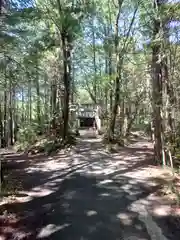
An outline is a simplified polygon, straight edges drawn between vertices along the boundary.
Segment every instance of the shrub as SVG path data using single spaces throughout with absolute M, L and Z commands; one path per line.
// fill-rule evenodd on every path
M 17 136 L 17 141 L 16 146 L 18 149 L 19 150 L 23 150 L 29 146 L 30 145 L 34 144 L 37 140 L 37 134 L 34 126 L 30 125 L 26 125 L 28 126 L 23 126 L 23 127 L 19 129 Z

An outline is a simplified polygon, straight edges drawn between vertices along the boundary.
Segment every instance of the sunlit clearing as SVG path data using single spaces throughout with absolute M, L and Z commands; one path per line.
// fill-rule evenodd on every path
M 88 216 L 92 216 L 97 215 L 97 212 L 93 210 L 90 210 L 86 212 L 87 217 Z
M 133 160 L 138 159 L 139 159 L 139 156 L 127 156 L 123 158 L 125 159 L 123 160 L 130 160 L 133 164 Z
M 132 188 L 132 185 L 131 184 L 127 184 L 121 187 L 121 188 L 125 190 L 128 190 Z
M 131 214 L 125 213 L 120 213 L 116 215 L 118 216 L 117 217 L 121 222 L 122 224 L 127 225 L 131 225 L 132 224 L 132 220 L 131 217 L 133 217 L 129 215 Z
M 22 197 L 18 197 L 18 202 L 24 202 L 22 203 L 28 202 L 33 200 L 33 197 L 31 196 L 24 196 Z M 18 193 L 21 194 L 21 193 L 24 194 L 28 194 L 23 191 Z M 1 240 L 1 239 L 0 238 L 0 240 Z
M 118 169 L 112 166 L 111 166 L 108 168 L 104 169 L 103 173 L 106 175 L 112 174 Z
M 39 187 L 36 187 L 32 189 L 32 190 L 28 192 L 28 195 L 32 197 L 41 197 L 46 196 L 54 192 L 54 191 L 47 189 L 41 187 L 43 186 Z
M 100 196 L 105 197 L 110 196 L 110 194 L 108 193 L 103 193 L 101 194 L 100 195 Z
M 102 168 L 103 167 L 99 166 L 95 165 L 97 166 L 93 166 L 94 171 L 95 170 L 102 169 Z
M 88 171 L 89 173 L 97 175 L 102 174 L 104 173 L 103 169 L 99 170 L 95 170 L 93 166 L 92 169 Z M 78 170 L 78 172 L 79 172 L 79 171 Z
M 155 209 L 153 211 L 154 215 L 162 217 L 163 216 L 167 216 L 171 214 L 171 206 L 165 205 L 160 206 L 155 207 Z
M 110 183 L 114 182 L 113 181 L 109 179 L 101 181 L 98 185 L 102 185 Z
M 58 226 L 57 226 L 53 224 L 50 224 L 48 225 L 43 228 L 42 228 L 37 237 L 38 238 L 44 238 L 49 236 L 54 233 L 67 227 L 71 225 L 69 224 L 65 224 Z

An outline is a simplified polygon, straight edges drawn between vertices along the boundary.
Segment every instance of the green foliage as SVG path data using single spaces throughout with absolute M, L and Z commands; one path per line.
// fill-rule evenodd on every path
M 62 144 L 62 140 L 60 139 L 50 137 L 46 136 L 42 136 L 44 137 L 39 138 L 36 143 L 31 146 L 31 145 L 28 147 L 27 152 L 30 154 L 44 153 L 48 155 L 52 154 L 50 153 L 55 153 L 56 151 L 61 149 L 64 145 Z
M 29 8 L 16 9 L 12 9 L 12 10 L 7 16 L 5 19 L 5 23 L 8 25 L 15 26 L 23 21 L 25 21 L 31 23 L 33 21 L 39 20 L 41 17 L 42 16 L 40 10 L 34 7 L 27 7 Z
M 18 150 L 22 150 L 27 148 L 30 145 L 34 144 L 34 142 L 36 142 L 38 138 L 37 137 L 37 127 L 36 125 L 32 125 L 31 123 L 31 125 L 27 124 L 27 126 L 25 123 L 24 127 L 20 128 L 18 132 L 17 138 L 17 142 Z
M 118 136 L 119 135 L 113 136 L 111 136 L 109 140 L 109 136 L 106 134 L 104 134 L 103 139 L 103 143 L 105 144 L 109 144 L 109 143 L 113 145 L 124 146 L 125 144 L 125 139 Z
M 24 151 L 28 152 L 32 154 L 43 153 L 41 152 L 48 154 L 48 155 L 59 150 L 67 145 L 71 145 L 75 144 L 76 140 L 76 133 L 72 132 L 69 132 L 66 142 L 63 141 L 61 135 L 52 135 L 45 132 L 45 125 L 41 125 L 39 126 L 35 121 L 34 123 L 28 124 L 24 124 L 24 127 L 20 128 L 18 132 L 17 138 L 17 142 L 15 147 L 17 151 Z M 55 130 L 58 131 L 58 129 Z
M 88 104 L 93 102 L 92 101 L 89 95 L 88 91 L 84 90 L 86 89 L 79 88 L 78 91 L 78 101 L 80 104 L 84 103 Z
M 75 102 L 82 103 L 91 103 L 95 94 L 97 102 L 101 100 L 105 107 L 105 104 L 110 117 L 109 104 L 114 103 L 115 95 L 115 81 L 118 74 L 120 79 L 120 102 L 124 101 L 125 107 L 130 108 L 130 116 L 134 113 L 134 108 L 138 107 L 147 109 L 150 103 L 148 92 L 151 87 L 147 82 L 151 79 L 149 66 L 151 62 L 151 50 L 149 46 L 153 46 L 161 42 L 163 36 L 157 36 L 148 46 L 147 42 L 152 38 L 153 27 L 153 20 L 162 13 L 155 10 L 153 6 L 153 1 L 144 0 L 140 1 L 124 0 L 121 10 L 117 38 L 120 56 L 116 56 L 115 47 L 115 27 L 118 8 L 118 1 L 86 1 L 82 0 L 78 1 L 62 0 L 50 1 L 52 0 L 37 0 L 35 5 L 24 5 L 22 0 L 19 8 L 15 5 L 3 18 L 2 30 L 0 32 L 1 54 L 0 58 L 1 80 L 0 84 L 1 88 L 1 99 L 6 99 L 3 92 L 6 85 L 7 99 L 10 99 L 9 93 L 13 88 L 15 96 L 10 96 L 14 99 L 12 108 L 18 115 L 17 119 L 18 124 L 23 125 L 19 131 L 18 136 L 18 142 L 25 146 L 39 140 L 38 134 L 44 133 L 45 121 L 49 127 L 49 124 L 56 114 L 61 114 L 64 102 L 64 81 L 63 77 L 64 71 L 64 58 L 61 43 L 62 35 L 70 44 L 66 47 L 70 47 L 73 50 L 70 65 L 73 84 L 70 83 L 70 92 L 72 92 L 72 85 L 76 89 Z M 178 5 L 169 4 L 164 6 L 165 15 L 169 15 L 179 9 Z M 143 123 L 145 116 L 140 113 L 138 117 L 139 122 L 148 133 L 147 125 Z M 132 16 L 138 4 L 138 13 L 135 20 L 130 28 Z M 174 78 L 179 79 L 178 61 L 174 64 L 177 74 Z M 117 66 L 117 57 L 124 59 L 121 65 Z M 51 141 L 47 140 L 47 148 L 51 148 Z M 24 119 L 24 123 L 21 124 L 20 119 Z M 4 108 L 2 105 L 2 112 L 4 113 Z M 51 102 L 55 99 L 55 104 Z M 62 132 L 62 128 L 57 130 Z M 173 46 L 176 52 L 176 46 Z

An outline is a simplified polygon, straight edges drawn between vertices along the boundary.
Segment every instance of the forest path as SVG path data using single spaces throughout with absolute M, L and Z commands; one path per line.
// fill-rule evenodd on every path
M 1 209 L 6 209 L 7 213 L 0 218 L 1 222 L 0 227 L 0 240 L 25 239 L 31 240 L 35 239 L 64 240 L 130 240 L 154 240 L 179 239 L 180 233 L 171 223 L 171 220 L 175 218 L 170 211 L 169 203 L 155 194 L 159 186 L 152 179 L 159 176 L 161 170 L 156 167 L 152 166 L 152 148 L 150 143 L 142 139 L 113 153 L 107 153 L 99 139 L 93 138 L 92 134 L 84 132 L 82 137 L 74 149 L 68 153 L 62 152 L 53 157 L 41 156 L 28 156 L 11 154 L 7 155 L 7 161 L 15 165 L 13 173 L 22 185 L 20 190 L 15 198 L 10 202 L 1 204 Z

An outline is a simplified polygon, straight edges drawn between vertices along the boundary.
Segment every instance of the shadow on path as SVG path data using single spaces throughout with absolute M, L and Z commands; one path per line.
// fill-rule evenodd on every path
M 120 153 L 110 154 L 104 152 L 102 144 L 87 141 L 79 144 L 71 155 L 60 154 L 48 160 L 45 156 L 29 158 L 16 159 L 16 162 L 21 161 L 13 171 L 19 178 L 22 182 L 24 192 L 28 193 L 29 198 L 22 198 L 12 203 L 3 204 L 2 209 L 13 215 L 8 219 L 2 216 L 0 219 L 0 234 L 3 240 L 21 239 L 34 240 L 32 239 L 67 240 L 97 240 L 101 239 L 114 240 L 167 240 L 165 239 L 179 240 L 179 231 L 171 225 L 174 216 L 156 217 L 150 218 L 143 205 L 143 201 L 151 194 L 157 190 L 158 186 L 154 186 L 149 182 L 140 177 L 132 175 L 134 172 L 150 164 L 152 155 L 151 150 L 142 148 L 124 149 Z M 130 172 L 130 176 L 124 174 Z M 174 230 L 173 234 L 169 229 Z M 14 161 L 13 158 L 8 161 Z

